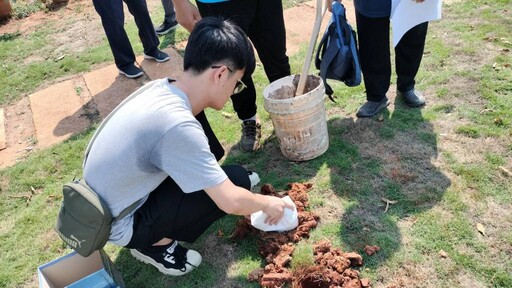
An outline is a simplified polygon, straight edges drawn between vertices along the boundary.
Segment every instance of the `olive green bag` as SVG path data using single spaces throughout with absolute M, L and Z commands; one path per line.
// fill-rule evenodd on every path
M 137 207 L 138 201 L 122 211 L 118 217 L 113 218 L 107 205 L 101 199 L 87 184 L 83 179 L 78 180 L 66 183 L 63 187 L 63 201 L 58 215 L 55 229 L 63 241 L 79 254 L 85 257 L 89 256 L 95 251 L 104 247 L 109 238 L 111 227 L 113 222 L 126 216 Z

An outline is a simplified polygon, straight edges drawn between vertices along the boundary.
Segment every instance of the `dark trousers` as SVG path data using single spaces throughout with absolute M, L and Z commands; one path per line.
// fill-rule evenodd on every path
M 286 34 L 285 30 L 282 5 L 281 1 L 271 0 L 234 0 L 217 3 L 203 3 L 196 1 L 199 10 L 202 17 L 213 16 L 231 20 L 243 29 L 252 42 L 263 65 L 266 74 L 269 81 L 272 82 L 283 77 L 290 75 L 290 67 L 288 59 L 286 55 Z M 242 92 L 231 97 L 234 109 L 240 119 L 244 120 L 255 115 L 257 110 L 256 101 L 256 92 L 251 75 L 244 75 L 242 81 L 247 85 L 247 89 Z
M 176 183 L 171 178 L 167 178 L 163 183 L 152 192 L 147 200 L 134 214 L 133 235 L 129 243 L 126 247 L 131 248 L 147 248 L 164 238 L 168 238 L 193 243 L 213 223 L 217 220 L 226 215 L 203 190 L 190 193 L 184 193 Z M 246 171 L 243 167 L 236 165 L 222 167 L 232 182 L 238 186 L 250 189 L 250 180 Z
M 216 136 L 213 131 L 207 119 L 206 115 L 204 111 L 202 111 L 195 117 L 200 123 L 201 124 L 206 136 L 207 136 L 210 148 L 210 150 L 214 155 L 217 161 L 218 161 L 223 157 L 225 152 L 221 144 Z
M 122 0 L 93 0 L 94 7 L 101 18 L 102 23 L 114 57 L 116 66 L 121 69 L 135 62 L 135 56 L 127 34 L 124 28 L 124 16 Z M 140 38 L 144 48 L 144 53 L 148 54 L 154 51 L 159 46 L 159 40 L 155 32 L 147 7 L 146 0 L 124 0 L 130 12 L 134 17 L 135 22 L 138 28 Z
M 174 6 L 172 0 L 161 0 L 165 15 L 164 18 L 164 22 L 169 23 L 176 21 L 176 15 L 174 10 Z
M 390 48 L 390 22 L 388 17 L 378 18 L 372 18 L 366 17 L 356 11 L 356 17 L 360 60 L 366 91 L 368 101 L 379 101 L 384 98 L 389 88 L 391 75 Z M 428 26 L 428 21 L 414 27 L 405 34 L 395 48 L 395 60 L 397 79 L 397 90 L 405 92 L 414 89 L 415 79 L 417 73 L 422 59 Z

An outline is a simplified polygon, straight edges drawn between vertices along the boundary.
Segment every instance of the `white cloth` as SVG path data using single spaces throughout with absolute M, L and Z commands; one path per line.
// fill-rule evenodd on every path
M 289 196 L 285 196 L 283 200 L 293 205 L 293 209 L 287 208 L 284 211 L 284 215 L 278 223 L 274 225 L 270 225 L 265 223 L 265 219 L 267 218 L 267 214 L 262 211 L 261 210 L 251 214 L 251 225 L 260 230 L 268 232 L 269 231 L 273 231 L 282 232 L 292 230 L 298 226 L 298 215 L 296 207 L 294 203 Z

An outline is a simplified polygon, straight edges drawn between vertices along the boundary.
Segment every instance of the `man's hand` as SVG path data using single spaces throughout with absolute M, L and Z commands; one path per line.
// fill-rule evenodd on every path
M 327 6 L 327 10 L 332 13 L 332 2 L 336 1 L 341 3 L 343 1 L 341 0 L 326 0 L 325 5 Z
M 192 31 L 198 21 L 200 21 L 202 18 L 197 8 L 188 0 L 173 0 L 174 7 L 176 15 L 176 19 L 180 24 L 183 27 L 190 32 Z
M 289 208 L 289 209 L 293 209 L 294 208 L 293 203 L 289 203 L 287 202 L 282 198 L 280 198 L 272 196 L 266 196 L 268 197 L 268 201 L 266 206 L 265 207 L 262 211 L 269 216 L 264 220 L 266 224 L 274 225 L 278 223 L 280 221 L 284 214 L 284 209 Z

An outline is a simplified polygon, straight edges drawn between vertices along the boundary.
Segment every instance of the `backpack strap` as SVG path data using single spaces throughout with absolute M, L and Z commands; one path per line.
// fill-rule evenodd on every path
M 315 64 L 316 68 L 320 70 L 320 77 L 322 78 L 325 88 L 325 92 L 328 96 L 331 101 L 336 102 L 332 96 L 334 92 L 330 86 L 327 83 L 326 79 L 328 68 L 331 63 L 335 58 L 338 52 L 335 45 L 328 45 L 328 42 L 333 39 L 329 37 L 333 32 L 335 30 L 336 26 L 334 22 L 334 13 L 331 21 L 319 44 L 316 55 Z M 320 55 L 324 55 L 322 59 L 320 59 Z
M 360 84 L 361 82 L 361 69 L 359 61 L 359 57 L 357 47 L 355 32 L 353 30 L 350 34 L 353 41 L 350 42 L 350 46 L 351 52 L 353 56 L 353 64 L 354 74 L 355 78 L 349 83 L 346 84 L 349 86 L 356 86 Z

